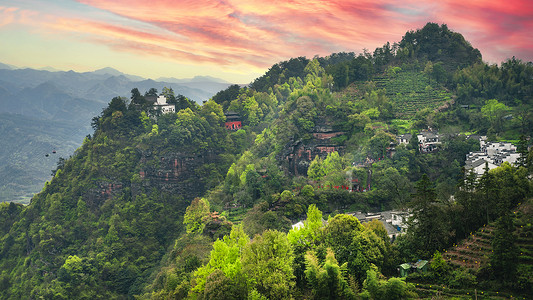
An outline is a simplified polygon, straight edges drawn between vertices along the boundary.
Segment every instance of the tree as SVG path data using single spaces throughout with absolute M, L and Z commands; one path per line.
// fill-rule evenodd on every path
M 513 233 L 515 229 L 513 223 L 513 219 L 510 213 L 506 213 L 497 220 L 492 241 L 493 252 L 490 258 L 490 266 L 493 271 L 494 276 L 502 280 L 504 284 L 511 285 L 516 277 L 517 266 L 518 262 L 518 248 L 516 244 L 516 238 Z
M 310 164 L 310 165 L 307 172 L 308 177 L 313 180 L 318 181 L 320 180 L 326 175 L 324 166 L 323 165 L 323 160 L 317 155 Z
M 222 280 L 226 285 L 230 283 L 235 284 L 234 280 L 242 281 L 244 275 L 242 271 L 241 254 L 245 246 L 249 240 L 248 236 L 244 232 L 241 226 L 233 226 L 229 236 L 224 236 L 223 240 L 218 240 L 214 242 L 213 249 L 210 254 L 210 259 L 208 263 L 195 271 L 194 275 L 196 279 L 196 286 L 192 289 L 196 293 L 205 295 L 214 293 L 212 292 L 207 292 L 204 294 L 204 289 L 206 289 L 211 275 L 215 276 L 217 279 L 211 277 L 211 286 L 216 285 L 220 287 L 221 283 L 215 284 L 215 281 Z M 212 275 L 217 270 L 221 271 L 222 275 Z
M 305 256 L 306 264 L 305 274 L 310 286 L 312 290 L 313 299 L 355 299 L 355 295 L 353 291 L 350 287 L 346 277 L 348 272 L 347 267 L 347 263 L 343 263 L 340 267 L 332 250 L 328 247 L 324 265 L 320 265 L 316 256 L 313 252 L 309 251 Z
M 145 98 L 142 96 L 137 88 L 133 88 L 131 91 L 131 97 L 130 108 L 133 106 L 137 106 L 141 108 L 142 109 L 144 109 L 148 104 Z
M 202 233 L 205 226 L 206 225 L 204 219 L 210 212 L 210 208 L 209 201 L 204 198 L 195 198 L 191 203 L 191 205 L 187 207 L 186 212 L 184 216 L 184 223 L 187 228 L 187 233 Z
M 484 106 L 481 109 L 482 115 L 489 120 L 491 124 L 493 129 L 497 132 L 503 131 L 502 123 L 502 119 L 507 111 L 511 110 L 504 104 L 499 102 L 495 99 L 491 99 L 486 101 Z
M 412 199 L 409 205 L 412 211 L 412 215 L 408 221 L 408 234 L 417 245 L 413 245 L 413 250 L 418 251 L 420 256 L 427 257 L 435 250 L 440 249 L 447 244 L 451 234 L 449 230 L 449 221 L 446 216 L 447 211 L 444 204 L 437 202 L 436 193 L 432 183 L 427 175 L 423 174 L 422 178 L 415 185 L 416 192 L 412 195 Z
M 388 299 L 403 299 L 416 298 L 419 296 L 414 291 L 414 286 L 410 283 L 406 283 L 404 279 L 393 277 L 387 280 L 388 281 L 378 278 L 383 276 L 373 267 L 366 272 L 366 278 L 363 284 L 363 292 L 358 295 L 363 299 Z
M 145 98 L 147 96 L 156 96 L 156 97 L 158 96 L 158 92 L 156 88 L 150 88 L 149 91 L 148 90 L 145 94 Z
M 292 249 L 285 233 L 277 231 L 267 230 L 261 235 L 256 235 L 254 239 L 244 247 L 242 256 L 243 270 L 246 275 L 251 289 L 255 289 L 261 294 L 269 299 L 286 299 L 290 297 L 290 291 L 294 284 L 293 277 L 294 279 L 292 264 L 294 258 Z
M 398 170 L 393 167 L 390 167 L 386 169 L 379 172 L 376 177 L 377 185 L 379 186 L 379 190 L 383 191 L 387 200 L 391 200 L 397 207 L 401 208 L 405 207 L 409 199 L 411 184 L 407 178 L 399 174 Z
M 424 71 L 424 72 L 427 76 L 429 80 L 429 84 L 431 84 L 431 79 L 430 79 L 433 72 L 433 65 L 431 61 L 428 61 L 425 66 Z
M 247 299 L 246 281 L 241 278 L 236 278 L 232 280 L 225 275 L 223 271 L 216 269 L 207 277 L 205 287 L 202 294 L 199 295 L 198 299 L 203 299 L 208 300 L 212 299 L 223 300 L 230 300 Z
M 323 238 L 322 232 L 323 226 L 322 212 L 313 204 L 308 207 L 307 218 L 304 222 L 303 226 L 299 228 L 297 227 L 290 230 L 287 237 L 294 251 L 294 272 L 298 284 L 302 284 L 304 282 L 305 260 L 305 256 L 308 251 L 316 249 L 321 242 Z
M 375 134 L 370 140 L 368 146 L 368 154 L 372 157 L 377 159 L 385 157 L 387 152 L 387 148 L 390 147 L 390 143 L 395 142 L 395 137 L 391 134 L 380 130 L 380 131 Z
M 171 88 L 163 87 L 162 93 L 163 97 L 164 95 L 168 104 L 176 104 L 176 100 L 173 89 Z
M 329 219 L 324 231 L 325 239 L 324 237 L 325 245 L 332 248 L 336 257 L 341 264 L 346 262 L 350 273 L 354 275 L 359 282 L 362 282 L 366 273 L 365 273 L 370 267 L 370 263 L 377 264 L 380 268 L 383 264 L 385 255 L 387 255 L 385 243 L 370 229 L 366 229 L 355 217 L 344 214 L 339 214 L 334 217 Z
M 436 278 L 440 278 L 440 280 L 444 280 L 449 274 L 451 270 L 450 266 L 447 264 L 445 259 L 444 259 L 439 251 L 435 251 L 433 258 L 431 262 L 430 268 L 436 277 Z
M 475 202 L 481 202 L 483 205 L 483 210 L 485 213 L 486 220 L 486 224 L 490 224 L 491 216 L 494 216 L 497 210 L 497 203 L 498 199 L 496 190 L 497 188 L 496 180 L 493 175 L 494 174 L 489 172 L 488 163 L 486 163 L 484 173 L 479 179 L 475 191 L 476 191 L 475 196 L 480 199 Z

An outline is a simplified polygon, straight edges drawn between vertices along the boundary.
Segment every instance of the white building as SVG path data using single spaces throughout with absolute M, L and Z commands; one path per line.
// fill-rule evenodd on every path
M 499 167 L 504 162 L 508 162 L 511 164 L 515 164 L 521 155 L 516 152 L 516 147 L 512 143 L 498 142 L 495 143 L 491 142 L 486 142 L 486 136 L 482 136 L 480 139 L 480 151 L 470 153 L 466 155 L 466 162 L 465 169 L 472 170 L 480 177 L 484 172 L 487 164 L 490 170 Z
M 175 105 L 171 104 L 168 104 L 167 101 L 166 97 L 164 95 L 160 95 L 154 104 L 154 106 L 156 109 L 160 109 L 163 114 L 168 113 L 175 113 Z
M 396 138 L 398 145 L 404 144 L 407 145 L 412 137 L 412 134 L 408 133 L 397 136 Z
M 428 153 L 432 152 L 437 151 L 439 147 L 441 144 L 440 140 L 440 136 L 436 133 L 432 131 L 421 131 L 417 136 L 419 144 L 419 148 L 421 153 Z

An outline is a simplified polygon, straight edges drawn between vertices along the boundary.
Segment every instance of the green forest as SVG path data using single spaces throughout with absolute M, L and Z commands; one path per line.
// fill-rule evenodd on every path
M 91 124 L 94 131 L 70 157 L 59 159 L 51 179 L 27 206 L 14 203 L 0 203 L 0 299 L 398 299 L 421 298 L 489 299 L 526 298 L 533 294 L 533 152 L 530 138 L 533 131 L 533 63 L 510 58 L 499 65 L 489 65 L 464 37 L 445 26 L 429 22 L 423 28 L 407 32 L 399 42 L 361 53 L 335 53 L 325 57 L 299 57 L 277 63 L 247 86 L 232 85 L 200 105 L 169 89 L 141 91 L 133 88 L 130 99 L 115 96 Z M 505 163 L 478 176 L 464 167 L 467 153 L 480 150 L 480 135 L 493 142 L 513 142 L 520 156 L 515 164 Z M 353 213 L 372 213 L 391 210 L 407 212 L 406 229 L 391 236 L 383 222 L 376 220 L 361 222 Z M 437 151 L 422 152 L 416 134 L 429 129 L 439 133 L 443 140 Z M 175 105 L 176 113 L 160 113 L 146 98 L 164 94 L 169 104 Z M 427 259 L 427 269 L 401 277 L 399 265 Z M 238 114 L 243 127 L 237 130 L 225 129 L 226 113 Z M 397 136 L 411 134 L 408 144 L 397 143 Z

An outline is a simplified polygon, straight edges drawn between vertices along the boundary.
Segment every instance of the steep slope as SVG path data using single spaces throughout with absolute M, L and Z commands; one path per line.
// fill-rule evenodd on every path
M 133 106 L 129 110 L 120 98 L 115 98 L 96 123 L 97 129 L 91 138 L 87 138 L 72 157 L 58 165 L 54 177 L 20 214 L 7 235 L 2 238 L 2 276 L 3 280 L 2 298 L 56 297 L 63 295 L 76 298 L 89 295 L 104 297 L 115 297 L 136 294 L 142 282 L 167 248 L 180 232 L 184 210 L 192 198 L 202 195 L 210 185 L 204 171 L 216 177 L 216 173 L 225 170 L 227 166 L 219 155 L 226 131 L 218 119 L 213 119 L 209 110 L 194 112 L 190 110 L 179 120 L 191 120 L 191 124 L 178 127 L 174 124 L 178 116 L 161 117 L 160 122 L 162 133 L 153 134 L 150 118 L 142 119 L 142 114 Z M 182 129 L 196 132 L 195 137 L 185 136 L 177 140 L 171 138 L 172 131 L 179 136 Z M 204 149 L 197 144 L 207 142 Z

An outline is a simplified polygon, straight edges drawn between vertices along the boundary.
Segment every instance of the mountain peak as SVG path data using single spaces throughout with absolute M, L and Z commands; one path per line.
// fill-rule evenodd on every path
M 160 77 L 155 80 L 160 81 L 172 83 L 203 83 L 207 82 L 212 83 L 216 83 L 231 84 L 231 83 L 219 78 L 214 77 L 210 76 L 196 76 L 192 78 L 181 78 L 181 79 L 173 77 Z
M 94 71 L 93 73 L 98 74 L 107 74 L 115 76 L 123 75 L 125 74 L 113 68 L 109 67 L 105 67 Z

